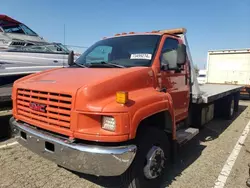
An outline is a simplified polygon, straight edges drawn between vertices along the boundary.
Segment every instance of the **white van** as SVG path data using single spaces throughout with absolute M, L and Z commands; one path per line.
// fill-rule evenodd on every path
M 207 80 L 206 75 L 207 71 L 205 70 L 199 70 L 199 74 L 197 80 L 198 78 L 198 83 L 201 84 L 205 84 Z

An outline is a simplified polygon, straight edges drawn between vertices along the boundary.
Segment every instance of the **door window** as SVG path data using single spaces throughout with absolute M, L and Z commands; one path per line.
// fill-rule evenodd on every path
M 170 70 L 176 68 L 177 66 L 177 52 L 178 44 L 178 40 L 177 40 L 173 38 L 166 38 L 166 39 L 163 46 L 162 51 L 161 65 L 167 65 L 167 66 Z

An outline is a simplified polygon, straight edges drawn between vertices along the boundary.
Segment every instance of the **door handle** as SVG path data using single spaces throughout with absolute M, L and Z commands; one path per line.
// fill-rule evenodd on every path
M 58 63 L 58 60 L 54 60 L 53 62 L 56 63 Z
M 187 85 L 189 80 L 189 75 L 187 74 L 185 74 L 185 85 Z

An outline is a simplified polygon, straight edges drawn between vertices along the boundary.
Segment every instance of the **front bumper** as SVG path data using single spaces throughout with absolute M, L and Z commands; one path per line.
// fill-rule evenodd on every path
M 19 143 L 33 152 L 49 160 L 50 160 L 63 167 L 70 170 L 87 174 L 90 174 L 98 176 L 116 176 L 120 175 L 126 171 L 132 162 L 134 158 L 136 153 L 137 147 L 134 145 L 111 147 L 102 146 L 71 143 L 66 140 L 62 138 L 57 137 L 45 132 L 36 129 L 31 127 L 27 124 L 18 122 L 12 117 L 10 120 L 10 124 L 14 132 Z

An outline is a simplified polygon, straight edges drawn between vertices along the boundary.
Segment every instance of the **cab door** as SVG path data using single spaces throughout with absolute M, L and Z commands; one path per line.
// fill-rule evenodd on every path
M 190 93 L 187 68 L 188 68 L 187 63 L 187 61 L 184 65 L 180 66 L 176 65 L 177 59 L 177 48 L 181 41 L 178 38 L 170 36 L 163 36 L 164 43 L 161 52 L 160 60 L 161 68 L 162 89 L 164 90 L 172 96 L 175 116 L 177 122 L 182 120 L 186 118 L 188 115 L 188 110 L 190 97 Z

